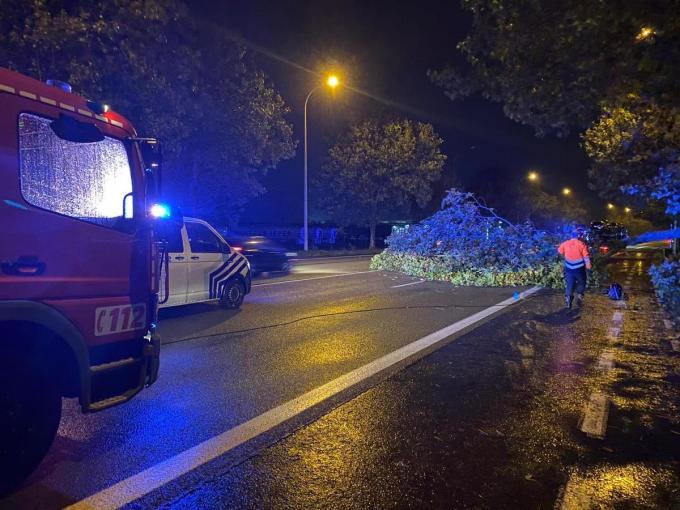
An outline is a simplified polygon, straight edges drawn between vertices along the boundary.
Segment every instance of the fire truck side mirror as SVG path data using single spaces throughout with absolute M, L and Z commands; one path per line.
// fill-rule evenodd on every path
M 161 196 L 162 166 L 162 151 L 160 142 L 154 138 L 136 138 L 135 141 L 138 142 L 145 170 L 147 197 L 157 197 Z

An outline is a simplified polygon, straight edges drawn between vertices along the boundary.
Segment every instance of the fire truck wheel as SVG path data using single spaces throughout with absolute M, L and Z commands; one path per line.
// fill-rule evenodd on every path
M 56 435 L 61 416 L 61 396 L 56 384 L 45 374 L 35 374 L 17 367 L 0 372 L 0 440 L 0 495 L 5 494 L 17 487 L 40 463 L 49 449 Z
M 226 283 L 219 302 L 226 308 L 231 309 L 238 309 L 241 305 L 245 296 L 245 285 L 238 279 L 232 279 Z

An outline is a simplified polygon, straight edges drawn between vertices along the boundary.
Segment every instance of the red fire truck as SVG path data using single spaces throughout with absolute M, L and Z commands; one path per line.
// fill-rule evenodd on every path
M 131 123 L 104 105 L 73 94 L 65 83 L 48 80 L 46 84 L 0 67 L 0 493 L 10 491 L 36 468 L 50 447 L 60 422 L 62 397 L 78 397 L 83 413 L 98 411 L 126 401 L 158 378 L 160 339 L 155 330 L 163 246 L 155 216 L 166 216 L 167 208 L 152 205 L 160 184 L 160 166 L 156 140 L 138 138 Z

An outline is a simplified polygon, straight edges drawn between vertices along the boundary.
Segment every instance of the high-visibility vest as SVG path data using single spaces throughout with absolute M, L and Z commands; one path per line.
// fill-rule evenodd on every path
M 589 252 L 586 244 L 582 241 L 576 238 L 572 238 L 564 242 L 559 246 L 558 251 L 560 254 L 564 256 L 565 262 L 565 267 L 568 269 L 578 269 L 585 266 L 589 267 L 591 265 Z

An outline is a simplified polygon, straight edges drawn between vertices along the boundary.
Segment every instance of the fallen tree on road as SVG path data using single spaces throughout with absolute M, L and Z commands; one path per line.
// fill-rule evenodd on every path
M 514 224 L 499 216 L 472 194 L 452 189 L 444 199 L 441 209 L 430 217 L 417 224 L 395 229 L 386 240 L 387 249 L 372 259 L 370 268 L 395 271 L 426 279 L 451 281 L 454 285 L 477 286 L 514 286 L 537 285 L 554 288 L 563 288 L 562 263 L 557 260 L 556 246 L 565 238 L 564 233 L 553 233 L 535 228 L 531 223 Z M 599 285 L 600 272 L 594 270 L 591 285 Z

